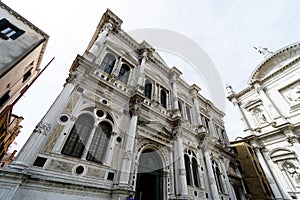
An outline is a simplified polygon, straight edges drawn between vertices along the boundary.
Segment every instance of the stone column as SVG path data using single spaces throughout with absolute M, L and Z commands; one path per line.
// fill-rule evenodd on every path
M 280 117 L 284 118 L 277 107 L 276 106 L 271 100 L 269 96 L 265 93 L 264 89 L 261 87 L 260 83 L 256 82 L 254 85 L 254 87 L 259 95 L 260 95 L 262 100 L 265 104 L 266 105 L 270 108 L 270 112 L 267 114 L 270 114 L 272 119 L 276 119 Z
M 184 151 L 182 141 L 181 134 L 179 128 L 176 129 L 178 130 L 174 130 L 175 132 L 176 138 L 174 142 L 174 153 L 175 169 L 175 173 L 177 176 L 176 182 L 177 190 L 177 195 L 182 196 L 187 196 L 188 194 L 186 176 L 186 171 L 185 167 L 183 151 Z
M 152 85 L 153 87 L 153 100 L 158 102 L 158 98 L 157 89 L 157 85 L 154 81 Z
M 141 90 L 142 87 L 143 89 L 144 85 L 145 74 L 144 72 L 145 68 L 145 64 L 147 57 L 147 53 L 144 51 L 142 55 L 142 59 L 139 67 L 138 78 L 138 83 L 137 81 L 138 87 Z M 144 91 L 139 91 L 143 93 Z
M 236 199 L 235 198 L 235 196 L 232 190 L 232 186 L 229 180 L 227 172 L 225 165 L 225 158 L 223 157 L 222 156 L 220 161 L 222 170 L 225 177 L 225 182 L 227 190 L 227 192 L 232 200 Z
M 118 78 L 121 67 L 122 61 L 121 63 L 122 57 L 121 56 L 117 58 L 117 62 L 115 64 L 111 74 L 113 75 L 116 80 Z
M 100 52 L 99 50 L 102 43 L 103 45 L 103 43 L 109 32 L 112 28 L 112 24 L 110 23 L 106 23 L 103 28 L 101 32 L 99 33 L 97 38 L 90 50 L 90 53 L 94 54 L 97 58 L 98 57 Z
M 284 198 L 281 192 L 274 179 L 264 158 L 260 151 L 259 147 L 256 147 L 255 150 L 256 155 L 262 168 L 267 179 L 273 192 L 275 198 L 278 199 L 284 199 Z
M 133 154 L 135 138 L 136 132 L 138 115 L 139 103 L 135 102 L 133 106 L 131 107 L 132 115 L 130 122 L 129 128 L 124 151 L 123 161 L 121 167 L 120 177 L 119 182 L 121 184 L 125 184 L 125 185 L 129 183 L 130 176 L 131 166 L 133 162 Z
M 87 155 L 89 151 L 89 148 L 92 142 L 93 138 L 96 133 L 96 130 L 98 126 L 98 124 L 94 124 L 94 128 L 93 128 L 89 137 L 86 143 L 86 144 L 83 145 L 85 146 L 83 152 L 81 156 L 81 159 L 86 160 Z
M 199 163 L 200 167 L 199 172 L 199 177 L 200 185 L 201 189 L 205 189 L 204 175 L 203 170 L 201 170 L 201 166 L 202 164 L 202 169 L 204 169 L 203 167 L 204 161 L 203 155 L 203 151 L 200 150 L 199 153 Z
M 160 105 L 161 103 L 161 97 L 160 99 L 161 95 L 161 88 L 159 84 L 155 84 L 157 85 L 157 103 L 158 101 Z
M 267 156 L 263 153 L 262 154 L 263 158 L 265 159 L 266 163 L 268 166 L 270 170 L 270 171 L 273 175 L 275 182 L 276 183 L 279 190 L 284 200 L 285 199 L 291 199 L 290 195 L 289 195 L 285 189 L 282 188 L 284 188 L 282 184 L 282 182 L 279 176 L 277 176 L 281 173 L 279 172 L 280 173 L 276 173 L 277 170 L 275 169 L 273 161 Z
M 172 89 L 171 94 L 173 95 L 170 95 L 171 101 L 171 108 L 174 112 L 172 118 L 176 118 L 181 116 L 179 109 L 178 103 L 178 99 L 177 84 L 178 78 L 182 73 L 175 67 L 174 66 L 171 70 L 171 81 Z
M 105 165 L 110 166 L 112 159 L 114 151 L 115 146 L 115 142 L 117 133 L 116 132 L 112 132 L 111 135 L 108 146 L 108 149 L 107 149 L 105 157 L 104 162 Z
M 175 176 L 174 178 L 174 161 L 173 152 L 171 149 L 169 153 L 170 158 L 170 162 L 169 160 L 170 166 L 170 198 L 174 198 L 175 200 L 175 186 L 176 184 L 174 183 L 178 182 L 175 180 L 177 180 Z
M 197 95 L 200 90 L 201 90 L 197 85 L 193 84 L 191 90 L 193 102 L 193 109 L 191 110 L 194 110 L 194 116 L 195 116 L 193 120 L 193 123 L 196 125 L 203 125 L 202 122 L 199 111 L 199 105 Z
M 238 107 L 238 111 L 240 116 L 240 119 L 242 123 L 243 128 L 247 131 L 247 130 L 251 130 L 251 128 L 247 119 L 245 116 L 245 115 L 241 107 L 240 108 L 240 103 L 237 98 L 234 91 L 233 91 L 231 86 L 227 86 L 226 88 L 227 90 L 229 95 L 228 98 L 233 104 L 233 105 Z
M 75 74 L 71 74 L 66 83 L 62 91 L 58 97 L 52 105 L 46 114 L 36 127 L 30 137 L 27 141 L 15 160 L 11 166 L 17 168 L 24 168 L 30 166 L 34 161 L 38 153 L 45 144 L 50 134 L 53 130 L 53 125 L 57 123 L 57 119 L 67 104 L 74 88 L 76 84 L 74 82 L 79 79 Z
M 215 178 L 212 166 L 211 158 L 210 155 L 210 151 L 206 149 L 204 153 L 205 160 L 207 169 L 209 182 L 211 191 L 211 197 L 212 197 L 211 199 L 215 200 L 219 200 L 219 195 L 217 194 L 219 194 Z

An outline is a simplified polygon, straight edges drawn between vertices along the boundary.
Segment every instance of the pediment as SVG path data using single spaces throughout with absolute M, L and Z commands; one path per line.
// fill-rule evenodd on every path
M 137 54 L 132 50 L 131 49 L 129 50 L 124 48 L 114 41 L 108 40 L 105 42 L 108 44 L 108 48 L 112 51 L 119 56 L 120 56 L 129 62 L 134 66 L 138 65 L 139 63 L 139 61 L 137 57 L 133 55 Z
M 261 99 L 255 99 L 253 100 L 249 100 L 244 106 L 244 108 L 248 110 L 248 111 L 251 110 L 256 107 L 262 104 L 262 103 Z
M 276 149 L 270 152 L 270 158 L 274 161 L 278 161 L 285 160 L 294 159 L 295 157 L 295 152 L 287 149 L 285 149 L 279 148 L 281 149 Z
M 138 122 L 139 125 L 142 126 L 147 127 L 147 128 L 151 133 L 160 135 L 161 136 L 168 138 L 173 138 L 173 136 L 172 131 L 167 129 L 165 125 L 158 121 L 152 120 L 151 121 L 146 119 L 142 117 L 139 117 Z

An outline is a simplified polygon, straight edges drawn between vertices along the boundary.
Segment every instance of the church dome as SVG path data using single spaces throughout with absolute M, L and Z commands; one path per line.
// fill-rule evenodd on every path
M 249 79 L 249 84 L 251 84 L 257 81 L 262 81 L 269 77 L 276 74 L 281 71 L 282 71 L 300 60 L 300 42 L 297 42 L 290 45 L 284 47 L 280 49 L 275 52 L 271 52 L 266 48 L 262 48 L 258 49 L 259 52 L 265 56 L 265 58 L 256 68 L 252 73 Z

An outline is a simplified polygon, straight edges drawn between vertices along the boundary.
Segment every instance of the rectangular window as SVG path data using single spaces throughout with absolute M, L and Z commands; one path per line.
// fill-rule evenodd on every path
M 14 40 L 16 39 L 26 31 L 24 31 L 18 28 L 12 24 L 5 18 L 4 18 L 0 20 L 0 38 L 7 40 L 10 38 Z
M 187 119 L 190 123 L 192 123 L 191 110 L 191 108 L 190 107 L 186 105 L 186 109 Z
M 23 76 L 22 84 L 23 83 L 32 75 L 32 72 L 31 72 L 33 68 L 30 68 Z

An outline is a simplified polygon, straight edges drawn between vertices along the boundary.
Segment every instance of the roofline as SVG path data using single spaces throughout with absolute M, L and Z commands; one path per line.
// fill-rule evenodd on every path
M 280 54 L 283 53 L 288 50 L 294 47 L 299 46 L 300 46 L 300 41 L 293 43 L 278 50 L 269 56 L 260 63 L 255 69 L 252 73 L 249 78 L 248 83 L 250 85 L 254 82 L 259 81 L 254 77 L 256 76 L 258 71 L 267 63 L 269 62 L 274 58 Z
M 0 2 L 0 6 L 5 9 L 12 15 L 14 16 L 25 24 L 26 24 L 31 28 L 35 30 L 36 32 L 40 34 L 47 40 L 49 39 L 49 35 L 48 35 L 40 29 L 25 18 L 15 11 L 1 1 Z

